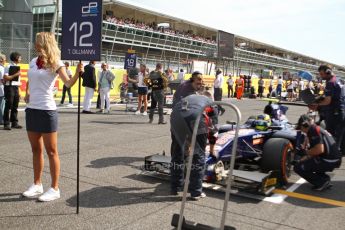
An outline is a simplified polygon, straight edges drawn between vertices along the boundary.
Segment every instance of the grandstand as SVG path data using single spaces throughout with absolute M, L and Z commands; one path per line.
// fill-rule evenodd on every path
M 225 73 L 253 75 L 260 75 L 265 70 L 269 70 L 276 75 L 282 75 L 287 71 L 293 73 L 302 70 L 306 70 L 316 74 L 319 65 L 325 63 L 331 65 L 337 75 L 345 77 L 345 68 L 341 66 L 291 51 L 240 36 L 234 34 L 232 44 L 233 54 L 228 57 L 218 57 L 219 30 L 171 16 L 143 7 L 114 0 L 103 0 L 102 59 L 118 67 L 123 66 L 125 54 L 129 49 L 135 50 L 138 55 L 139 60 L 152 66 L 157 62 L 162 62 L 165 68 L 169 67 L 175 70 L 182 68 L 192 71 L 195 62 L 214 63 L 217 67 L 225 69 Z M 34 32 L 55 28 L 56 33 L 61 37 L 61 12 L 54 10 L 56 0 L 47 1 L 37 1 L 34 5 Z M 41 29 L 38 25 L 45 25 Z

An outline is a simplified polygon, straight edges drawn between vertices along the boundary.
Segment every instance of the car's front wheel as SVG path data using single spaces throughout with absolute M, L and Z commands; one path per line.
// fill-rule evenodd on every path
M 264 146 L 263 153 L 261 161 L 261 168 L 264 172 L 273 171 L 271 170 L 278 172 L 279 180 L 281 184 L 287 184 L 289 178 L 291 174 L 292 166 L 291 164 L 292 160 L 293 146 L 289 140 L 282 138 L 272 138 L 267 140 Z

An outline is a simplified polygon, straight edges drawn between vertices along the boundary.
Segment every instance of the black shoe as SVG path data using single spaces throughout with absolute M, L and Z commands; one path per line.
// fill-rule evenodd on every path
M 149 120 L 150 125 L 153 121 L 153 119 L 151 117 Z
M 13 125 L 10 127 L 13 129 L 22 129 L 22 126 L 21 126 L 17 124 Z
M 167 124 L 167 122 L 165 121 L 162 121 L 158 122 L 158 124 Z
M 4 130 L 11 130 L 11 127 L 8 125 L 4 125 Z
M 88 111 L 83 110 L 82 113 L 87 114 L 94 114 L 92 113 L 94 112 Z
M 327 180 L 327 181 L 322 184 L 323 185 L 317 186 L 313 186 L 313 187 L 312 189 L 316 191 L 322 191 L 332 187 L 332 184 L 330 184 L 330 180 Z

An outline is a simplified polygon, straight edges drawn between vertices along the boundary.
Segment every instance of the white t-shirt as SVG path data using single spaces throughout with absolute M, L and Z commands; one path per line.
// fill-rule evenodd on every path
M 69 78 L 70 77 L 71 79 L 72 73 L 70 69 L 66 69 L 66 72 Z
M 305 84 L 304 86 L 304 82 L 302 79 L 299 83 L 300 90 L 304 90 Z
M 0 97 L 3 97 L 4 95 L 4 89 L 3 80 L 2 82 L 5 70 L 4 66 L 0 65 Z
M 282 85 L 283 84 L 283 80 L 282 79 L 278 79 L 278 85 Z
M 288 82 L 287 90 L 288 89 L 293 89 L 294 85 L 293 82 Z
M 233 86 L 234 82 L 232 78 L 229 78 L 227 81 L 228 85 Z
M 20 76 L 19 74 L 18 79 L 17 81 L 11 81 L 12 82 L 8 81 L 4 84 L 6 85 L 10 85 L 10 83 L 13 86 L 19 86 L 21 85 Z M 5 66 L 5 71 L 4 75 L 5 75 L 9 76 L 9 70 L 11 66 L 18 66 L 18 65 L 12 62 L 6 67 Z
M 217 75 L 217 76 L 214 82 L 214 88 L 222 88 L 223 80 L 223 76 L 224 75 L 221 74 Z
M 30 67 L 28 71 L 29 93 L 30 91 L 29 105 L 28 103 L 27 108 L 37 109 L 42 110 L 56 110 L 56 105 L 53 92 L 56 80 L 58 75 L 55 70 L 54 72 L 47 69 L 38 69 L 36 64 L 37 58 L 34 58 L 30 63 Z M 56 70 L 59 68 L 64 66 L 63 62 L 59 61 L 59 66 Z
M 271 79 L 269 85 L 272 86 L 273 86 L 273 79 Z
M 138 87 L 147 87 L 144 83 L 144 74 L 141 72 L 139 72 L 138 77 Z
M 182 83 L 184 80 L 185 73 L 183 72 L 179 72 L 178 75 L 177 79 Z
M 298 83 L 295 79 L 292 83 L 293 84 L 293 88 L 297 88 L 298 87 Z

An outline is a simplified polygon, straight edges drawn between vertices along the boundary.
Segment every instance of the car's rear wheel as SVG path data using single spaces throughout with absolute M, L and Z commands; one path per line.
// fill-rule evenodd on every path
M 281 184 L 287 184 L 289 178 L 291 174 L 292 166 L 291 164 L 292 160 L 293 147 L 290 141 L 286 139 L 282 138 L 272 138 L 268 140 L 264 143 L 263 153 L 261 161 L 261 167 L 264 172 L 267 172 L 272 170 L 278 172 L 278 179 Z

